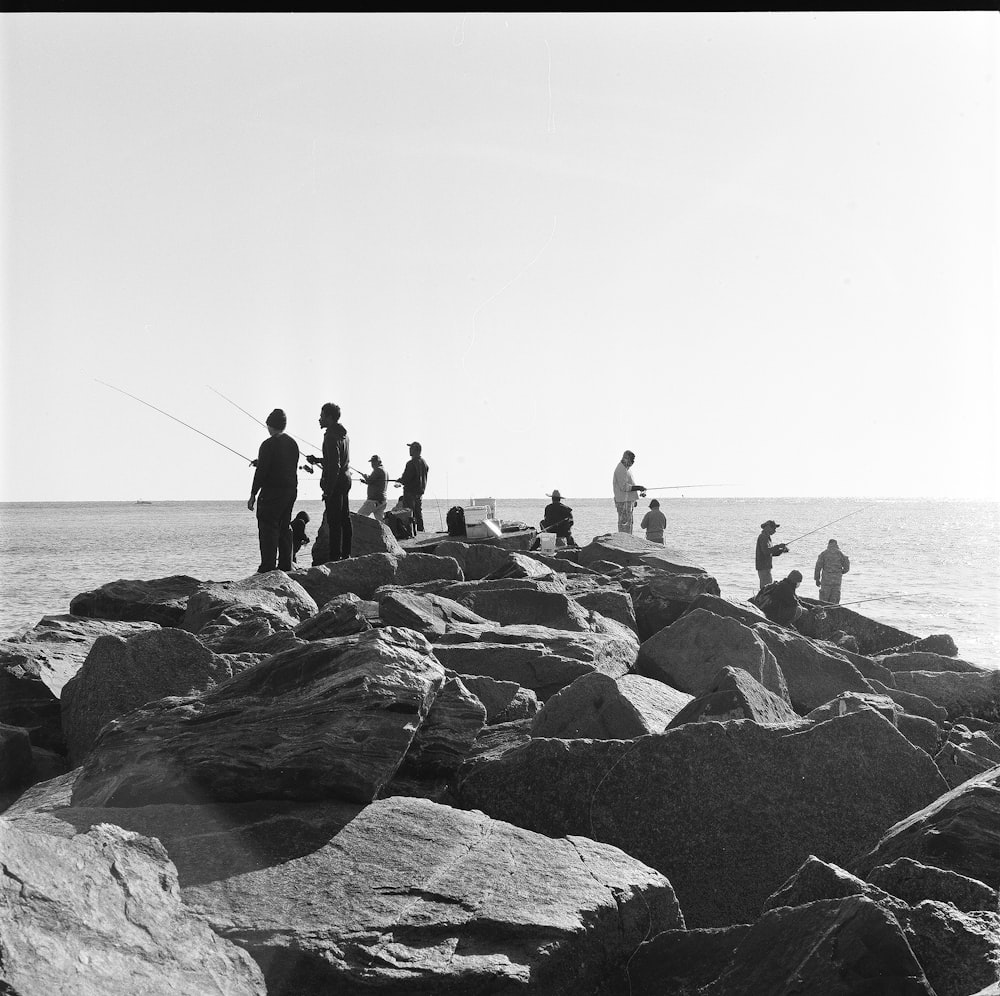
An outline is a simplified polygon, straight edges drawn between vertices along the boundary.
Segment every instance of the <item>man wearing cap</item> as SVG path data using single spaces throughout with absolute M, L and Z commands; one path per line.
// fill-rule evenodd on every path
M 323 469 L 320 483 L 325 508 L 329 542 L 328 561 L 337 561 L 351 558 L 353 534 L 349 505 L 349 493 L 352 483 L 350 472 L 350 440 L 346 429 L 341 423 L 341 408 L 329 401 L 320 408 L 319 425 L 325 430 L 322 457 L 306 456 L 307 461 L 311 464 L 320 464 Z M 318 538 L 312 556 L 317 557 Z
M 540 525 L 543 531 L 554 533 L 557 539 L 557 545 L 566 546 L 577 546 L 570 532 L 574 522 L 571 508 L 562 503 L 562 496 L 558 489 L 554 489 L 552 493 L 548 495 L 552 500 L 546 507 Z
M 252 512 L 256 506 L 260 555 L 260 564 L 256 572 L 264 573 L 278 569 L 288 571 L 292 570 L 292 538 L 290 526 L 291 514 L 297 495 L 297 469 L 299 449 L 295 440 L 284 432 L 287 422 L 285 413 L 280 409 L 275 409 L 267 416 L 266 425 L 269 436 L 260 446 L 257 459 L 253 462 L 256 469 L 247 506 Z
M 613 475 L 613 489 L 618 518 L 618 532 L 631 534 L 633 530 L 633 510 L 639 495 L 645 496 L 646 487 L 635 484 L 631 472 L 631 468 L 635 461 L 635 453 L 626 449 L 620 461 L 616 466 Z
M 378 455 L 373 455 L 370 459 L 372 470 L 370 474 L 361 474 L 362 479 L 367 486 L 367 499 L 359 509 L 357 514 L 361 516 L 372 515 L 377 521 L 382 522 L 387 503 L 386 493 L 387 487 L 387 477 L 381 459 Z
M 410 442 L 409 447 L 410 459 L 406 464 L 400 478 L 393 481 L 402 485 L 403 491 L 401 502 L 405 507 L 411 510 L 415 529 L 419 532 L 425 531 L 422 516 L 422 497 L 426 489 L 426 484 L 429 471 L 428 465 L 421 456 L 422 448 L 420 442 Z
M 787 546 L 783 544 L 771 545 L 771 538 L 780 526 L 773 520 L 767 520 L 761 524 L 761 532 L 757 538 L 755 556 L 755 564 L 759 579 L 760 590 L 772 582 L 772 558 L 787 552 Z

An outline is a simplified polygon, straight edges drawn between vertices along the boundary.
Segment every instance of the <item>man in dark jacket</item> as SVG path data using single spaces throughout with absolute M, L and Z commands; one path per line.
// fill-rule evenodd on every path
M 555 533 L 557 541 L 562 540 L 562 545 L 571 546 L 576 546 L 571 530 L 574 523 L 572 509 L 562 503 L 562 496 L 557 488 L 550 495 L 552 502 L 546 506 L 540 525 L 542 530 Z
M 341 410 L 337 404 L 327 403 L 322 406 L 319 419 L 320 426 L 325 429 L 322 459 L 309 454 L 307 459 L 310 464 L 321 464 L 323 469 L 320 483 L 324 501 L 329 535 L 329 561 L 348 559 L 351 555 L 353 533 L 348 497 L 352 482 L 350 475 L 349 437 L 345 428 L 340 424 Z
M 410 459 L 406 464 L 400 478 L 394 480 L 403 486 L 401 503 L 412 511 L 414 526 L 418 532 L 424 532 L 424 525 L 422 517 L 422 497 L 426 489 L 426 484 L 429 471 L 428 465 L 421 456 L 422 448 L 420 442 L 410 442 L 409 447 Z
M 784 626 L 790 626 L 809 610 L 798 601 L 796 590 L 803 579 L 801 572 L 794 570 L 785 578 L 761 591 L 750 600 L 758 606 L 769 620 Z
M 759 579 L 759 588 L 762 589 L 773 581 L 772 572 L 773 557 L 787 552 L 787 546 L 783 544 L 771 545 L 770 538 L 780 526 L 773 520 L 768 520 L 761 524 L 761 532 L 757 538 L 755 554 L 755 564 Z
M 270 436 L 260 444 L 258 456 L 254 464 L 256 468 L 247 507 L 253 512 L 256 503 L 260 554 L 258 573 L 265 573 L 276 568 L 287 571 L 292 567 L 291 513 L 297 496 L 297 469 L 300 450 L 293 438 L 284 432 L 287 422 L 285 413 L 280 409 L 274 409 L 265 421 Z

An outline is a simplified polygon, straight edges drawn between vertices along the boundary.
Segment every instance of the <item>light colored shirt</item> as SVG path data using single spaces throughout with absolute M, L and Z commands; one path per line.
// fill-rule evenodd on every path
M 613 478 L 614 501 L 619 502 L 636 502 L 636 492 L 632 489 L 635 483 L 630 469 L 620 461 L 615 468 Z

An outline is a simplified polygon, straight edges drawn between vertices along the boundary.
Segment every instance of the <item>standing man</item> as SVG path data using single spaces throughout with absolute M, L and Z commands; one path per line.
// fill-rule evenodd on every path
M 819 595 L 819 601 L 836 604 L 840 602 L 841 593 L 842 575 L 848 573 L 850 569 L 850 560 L 840 549 L 835 539 L 829 539 L 827 548 L 819 556 L 816 563 L 814 574 L 815 583 L 820 588 Z
M 771 545 L 771 538 L 780 526 L 773 520 L 767 520 L 761 524 L 761 532 L 757 539 L 755 553 L 755 564 L 759 579 L 759 588 L 762 589 L 773 581 L 772 574 L 773 557 L 787 552 L 787 546 L 783 544 Z
M 358 511 L 358 515 L 363 516 L 372 515 L 377 521 L 382 522 L 387 503 L 386 493 L 387 487 L 387 477 L 381 459 L 378 455 L 373 455 L 370 459 L 372 470 L 370 474 L 361 474 L 362 480 L 367 486 L 367 498 Z
M 322 459 L 309 454 L 307 459 L 310 464 L 322 464 L 323 470 L 320 482 L 325 506 L 329 537 L 329 561 L 348 559 L 351 555 L 353 530 L 351 522 L 348 496 L 352 482 L 350 475 L 349 437 L 345 428 L 340 424 L 341 410 L 337 404 L 327 403 L 322 406 L 318 424 L 325 429 Z
M 631 534 L 633 530 L 633 510 L 640 495 L 644 497 L 646 490 L 645 486 L 636 485 L 632 477 L 631 468 L 635 461 L 635 455 L 631 450 L 626 450 L 614 471 L 613 476 L 614 499 L 617 511 L 619 532 Z
M 422 445 L 418 442 L 408 443 L 410 456 L 399 479 L 393 480 L 403 486 L 403 493 L 401 501 L 402 505 L 411 510 L 415 529 L 419 532 L 424 532 L 424 525 L 422 517 L 422 498 L 426 488 L 429 467 L 422 457 Z
M 256 505 L 260 554 L 260 564 L 256 573 L 264 573 L 278 569 L 288 572 L 292 567 L 292 543 L 290 526 L 291 514 L 297 495 L 297 469 L 299 449 L 295 440 L 284 432 L 287 422 L 286 414 L 280 409 L 275 409 L 267 416 L 266 425 L 269 435 L 260 445 L 247 508 L 253 512 Z

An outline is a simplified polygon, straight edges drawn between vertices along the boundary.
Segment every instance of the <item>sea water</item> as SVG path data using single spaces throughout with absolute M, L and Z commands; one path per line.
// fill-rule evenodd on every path
M 716 578 L 724 595 L 745 599 L 758 589 L 753 550 L 762 521 L 772 518 L 781 524 L 774 541 L 790 542 L 790 552 L 775 560 L 775 579 L 797 568 L 805 577 L 799 593 L 815 597 L 814 564 L 830 538 L 835 538 L 852 563 L 843 583 L 842 601 L 863 614 L 918 636 L 947 632 L 956 640 L 962 658 L 989 666 L 1000 666 L 1000 504 L 995 502 L 838 498 L 704 498 L 684 496 L 660 498 L 667 521 L 665 545 L 682 552 Z M 136 503 L 13 503 L 0 505 L 0 640 L 36 623 L 43 615 L 67 613 L 72 597 L 111 581 L 188 575 L 204 581 L 234 580 L 250 576 L 259 564 L 255 517 L 241 500 Z M 575 517 L 574 536 L 580 545 L 618 528 L 611 498 L 567 499 Z M 548 498 L 497 498 L 497 517 L 537 526 Z M 425 529 L 443 531 L 448 506 L 469 503 L 470 497 L 444 500 L 424 497 Z M 323 513 L 321 501 L 310 498 L 295 505 L 311 514 L 308 535 L 313 539 Z M 649 498 L 635 509 L 635 535 L 643 535 L 638 525 Z M 299 566 L 310 566 L 310 546 L 299 553 Z

